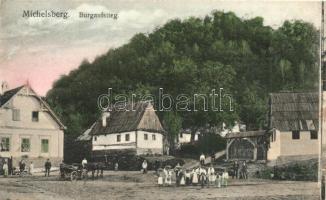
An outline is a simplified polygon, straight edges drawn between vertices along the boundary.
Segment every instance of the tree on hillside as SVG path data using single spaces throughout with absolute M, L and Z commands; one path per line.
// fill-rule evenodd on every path
M 276 29 L 263 25 L 263 18 L 241 19 L 231 12 L 226 13 L 218 11 L 214 11 L 202 19 L 193 17 L 184 20 L 174 19 L 149 34 L 136 34 L 127 44 L 115 49 L 111 49 L 105 54 L 96 58 L 92 63 L 85 61 L 75 70 L 57 80 L 47 95 L 48 101 L 60 114 L 68 128 L 65 134 L 69 137 L 76 137 L 96 120 L 101 111 L 97 108 L 97 99 L 99 95 L 106 93 L 109 87 L 114 89 L 114 94 L 146 93 L 154 96 L 158 100 L 158 88 L 164 88 L 164 92 L 175 97 L 180 94 L 192 95 L 196 93 L 209 94 L 211 89 L 222 88 L 234 98 L 234 112 L 228 112 L 200 111 L 188 112 L 173 110 L 173 114 L 158 112 L 160 118 L 171 122 L 168 127 L 174 137 L 180 122 L 183 128 L 190 128 L 194 134 L 196 130 L 212 126 L 219 126 L 223 122 L 230 125 L 237 119 L 246 123 L 250 130 L 260 129 L 264 127 L 268 93 L 284 90 L 313 90 L 317 91 L 318 55 L 318 32 L 311 24 L 301 21 L 286 21 L 283 25 Z M 191 106 L 203 106 L 203 99 L 196 102 L 190 101 Z M 174 117 L 179 118 L 174 125 L 171 121 Z

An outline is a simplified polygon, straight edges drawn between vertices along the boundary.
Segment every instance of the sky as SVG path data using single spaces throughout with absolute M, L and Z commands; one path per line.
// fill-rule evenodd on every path
M 132 36 L 137 33 L 150 33 L 156 28 L 161 26 L 169 20 L 177 18 L 185 19 L 191 16 L 200 17 L 210 14 L 212 10 L 231 11 L 240 17 L 246 19 L 260 16 L 264 18 L 264 24 L 277 28 L 286 20 L 302 20 L 312 23 L 319 29 L 320 25 L 321 2 L 315 1 L 301 2 L 291 1 L 228 1 L 206 0 L 123 0 L 119 1 L 113 0 L 90 0 L 54 0 L 50 1 L 42 0 L 0 0 L 0 81 L 6 81 L 11 89 L 28 82 L 37 93 L 43 96 L 51 88 L 54 81 L 78 67 L 81 62 L 86 59 L 92 62 L 96 57 L 105 53 L 111 48 L 115 48 L 127 43 Z M 57 18 L 23 17 L 23 10 L 66 12 L 70 15 L 67 19 Z M 96 13 L 118 13 L 118 19 L 108 18 L 88 19 L 79 17 L 79 12 Z

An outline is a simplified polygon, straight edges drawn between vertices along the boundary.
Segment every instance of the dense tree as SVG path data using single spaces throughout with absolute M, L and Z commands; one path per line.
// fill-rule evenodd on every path
M 179 94 L 192 95 L 196 93 L 209 94 L 212 88 L 217 90 L 221 87 L 234 98 L 234 112 L 218 111 L 179 112 L 174 109 L 172 113 L 159 112 L 160 119 L 165 119 L 168 125 L 168 129 L 174 138 L 176 129 L 180 126 L 192 129 L 193 133 L 200 129 L 213 126 L 219 126 L 224 122 L 231 125 L 235 120 L 240 120 L 246 123 L 249 129 L 256 129 L 263 128 L 266 114 L 268 93 L 284 90 L 313 90 L 317 89 L 318 57 L 318 32 L 311 24 L 301 21 L 285 21 L 283 25 L 276 29 L 263 25 L 263 18 L 241 19 L 231 12 L 227 13 L 215 11 L 203 19 L 194 17 L 184 20 L 174 19 L 149 34 L 136 34 L 127 44 L 115 49 L 111 49 L 105 54 L 96 58 L 93 62 L 83 61 L 78 69 L 74 70 L 68 75 L 57 80 L 47 95 L 47 99 L 59 114 L 68 128 L 66 135 L 73 138 L 90 126 L 99 115 L 100 111 L 97 107 L 97 99 L 100 94 L 106 93 L 109 87 L 114 89 L 113 96 L 117 94 L 144 93 L 158 97 L 158 88 L 164 88 L 164 92 L 175 97 Z M 190 106 L 203 105 L 203 99 L 196 102 L 190 100 Z

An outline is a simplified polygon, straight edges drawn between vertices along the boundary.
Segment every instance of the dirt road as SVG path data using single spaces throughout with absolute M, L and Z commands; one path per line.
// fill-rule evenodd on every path
M 52 200 L 56 199 L 61 200 L 75 199 L 81 200 L 124 199 L 132 200 L 145 199 L 151 200 L 180 199 L 234 199 L 248 199 L 252 200 L 261 199 L 303 199 L 307 200 L 314 199 L 318 199 L 318 192 L 317 183 L 313 182 L 274 181 L 253 179 L 247 181 L 231 180 L 228 188 L 206 188 L 202 189 L 198 186 L 176 187 L 158 187 L 156 184 L 156 178 L 152 171 L 148 174 L 144 175 L 139 172 L 106 172 L 103 179 L 73 182 L 67 181 L 60 181 L 56 175 L 49 177 L 36 176 L 30 177 L 0 178 L 0 200 L 43 200 L 45 199 Z

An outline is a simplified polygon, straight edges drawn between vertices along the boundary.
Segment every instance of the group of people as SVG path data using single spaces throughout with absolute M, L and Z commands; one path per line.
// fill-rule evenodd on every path
M 197 168 L 189 169 L 183 169 L 179 164 L 173 169 L 169 166 L 167 166 L 163 169 L 159 169 L 158 174 L 158 186 L 170 186 L 174 183 L 178 186 L 187 186 L 194 185 L 192 186 L 201 185 L 201 187 L 208 187 L 213 186 L 219 187 L 226 187 L 228 184 L 229 174 L 226 168 L 223 173 L 219 173 L 214 169 L 213 165 L 207 168 L 206 168 L 201 165 Z
M 233 164 L 232 170 L 233 168 L 232 178 L 235 179 L 233 178 L 240 179 L 248 179 L 248 173 L 246 161 L 241 161 L 243 162 L 238 161 L 234 161 Z
M 24 160 L 22 160 L 18 163 L 18 167 L 16 171 L 10 167 L 9 166 L 9 162 L 6 160 L 5 160 L 2 166 L 3 173 L 4 177 L 7 177 L 8 175 L 17 174 L 21 176 L 23 176 L 26 172 L 26 174 L 33 175 L 34 173 L 34 164 L 32 160 L 27 168 Z M 45 176 L 50 176 L 51 164 L 50 160 L 48 159 L 47 159 L 44 165 L 45 172 Z

